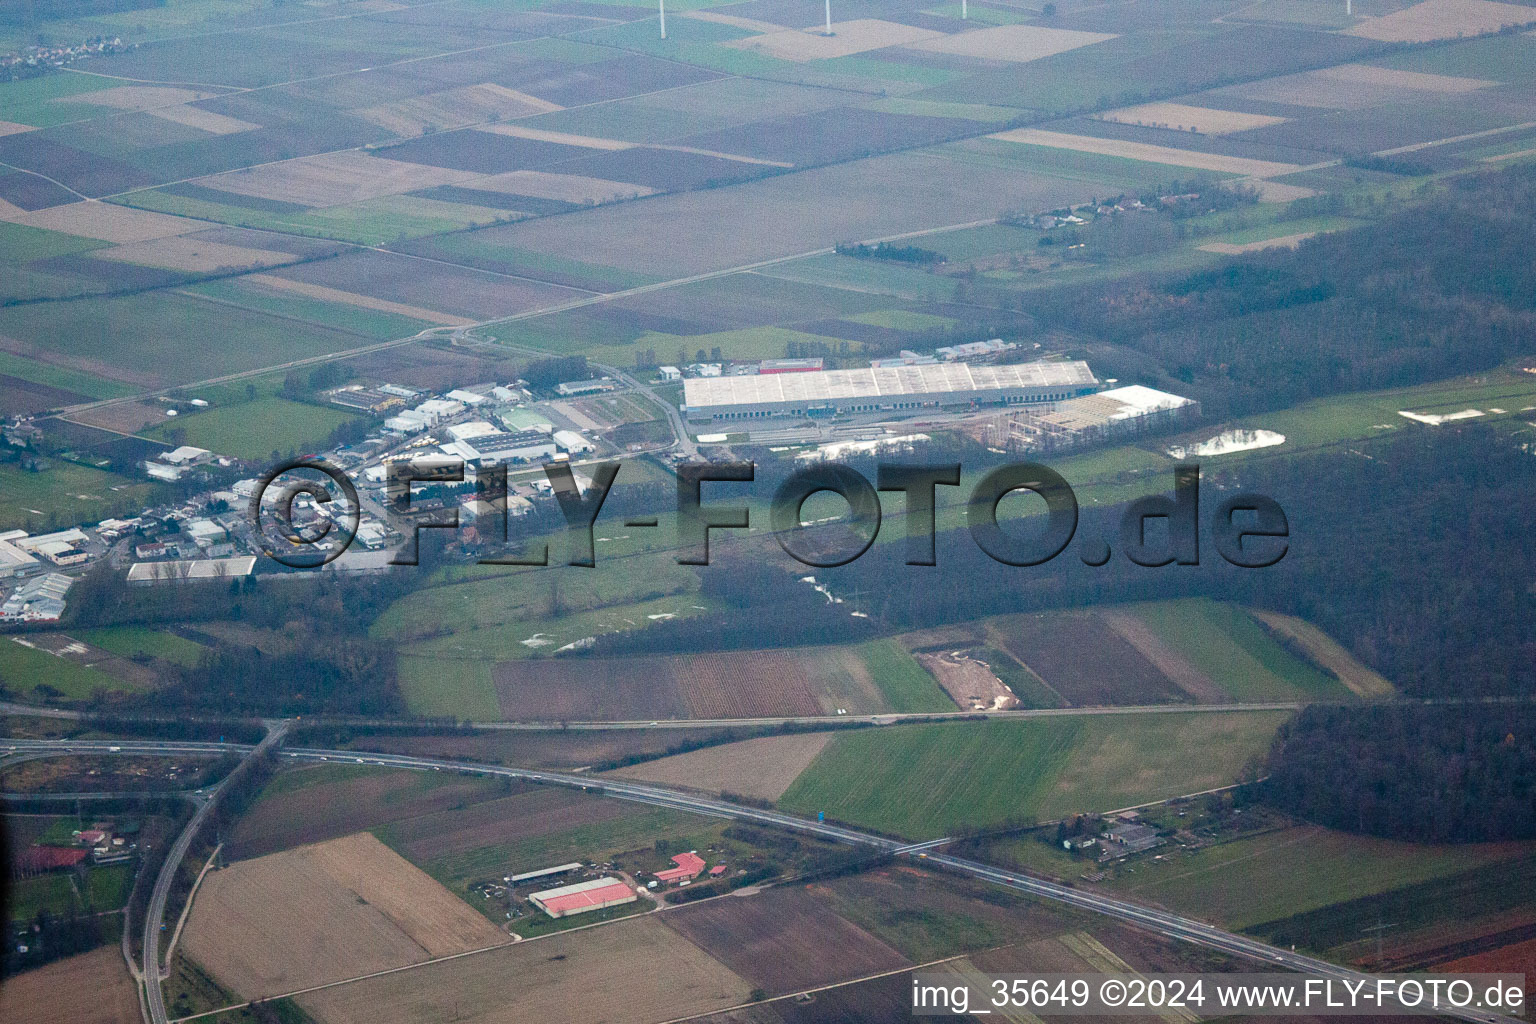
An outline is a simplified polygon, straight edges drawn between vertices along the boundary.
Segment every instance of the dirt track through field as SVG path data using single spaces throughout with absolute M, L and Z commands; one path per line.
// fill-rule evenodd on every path
M 467 318 L 407 304 L 393 302 L 358 293 L 293 280 L 270 274 L 251 274 L 243 280 L 280 290 L 293 292 L 317 299 L 385 312 L 389 312 L 430 323 L 448 326 L 463 326 L 473 322 Z
M 1269 611 L 1253 609 L 1252 614 L 1277 633 L 1303 648 L 1307 656 L 1337 677 L 1346 687 L 1359 696 L 1367 698 L 1391 696 L 1396 692 L 1392 683 L 1359 661 L 1347 650 L 1321 630 L 1304 620 Z
M 1143 621 L 1128 613 L 1105 611 L 1099 615 L 1110 628 L 1129 643 L 1180 689 L 1201 703 L 1232 703 L 1234 699 L 1204 673 L 1200 671 L 1166 645 Z
M 1172 147 L 1025 128 L 993 134 L 988 137 L 1010 142 L 1104 155 L 1147 162 L 1256 177 L 1278 176 L 1300 170 L 1299 165 L 1186 150 Z

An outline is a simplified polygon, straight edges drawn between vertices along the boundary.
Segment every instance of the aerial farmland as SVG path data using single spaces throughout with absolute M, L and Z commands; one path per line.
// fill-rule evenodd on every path
M 1283 971 L 1298 977 L 1530 971 L 1536 916 L 1536 736 L 1530 500 L 1536 478 L 1536 0 L 90 0 L 0 0 L 0 847 L 7 856 L 0 1018 L 92 1024 L 882 1024 L 911 1017 L 924 988 L 1036 1024 L 1048 1010 L 979 1002 L 998 977 Z M 1500 1024 L 1508 1006 L 1452 1014 Z M 1163 1007 L 1169 1024 L 1220 1014 Z

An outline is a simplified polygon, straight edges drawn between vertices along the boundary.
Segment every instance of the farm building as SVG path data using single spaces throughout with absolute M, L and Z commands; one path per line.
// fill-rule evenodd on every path
M 689 419 L 722 421 L 789 416 L 827 417 L 835 415 L 963 408 L 988 405 L 1009 406 L 1062 401 L 1093 393 L 1099 384 L 1086 363 L 1079 361 L 1038 362 L 985 367 L 960 363 L 883 367 L 686 380 L 683 404 Z
M 678 883 L 692 880 L 704 869 L 705 863 L 695 852 L 689 852 L 677 855 L 671 858 L 676 867 L 654 873 L 656 879 L 664 884 Z
M 504 881 L 512 885 L 517 885 L 535 879 L 569 873 L 582 867 L 581 861 L 568 863 L 529 871 L 504 877 Z
M 1116 825 L 1101 833 L 1101 837 L 1105 842 L 1105 850 L 1100 856 L 1101 861 L 1114 859 L 1145 851 L 1165 844 L 1166 840 L 1159 835 L 1155 829 L 1145 825 L 1133 823 L 1124 823 Z
M 532 893 L 528 899 L 552 918 L 560 918 L 636 902 L 637 896 L 625 882 L 612 877 L 602 877 L 553 889 Z

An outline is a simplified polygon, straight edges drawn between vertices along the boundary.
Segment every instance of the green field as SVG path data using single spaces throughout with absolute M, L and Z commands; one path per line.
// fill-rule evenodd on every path
M 135 515 L 151 502 L 156 487 L 146 482 L 133 482 L 116 474 L 65 461 L 52 461 L 43 472 L 27 471 L 12 463 L 0 463 L 0 528 L 23 527 L 34 533 L 84 522 L 96 522 L 115 514 Z
M 1285 714 L 1174 714 L 894 726 L 837 736 L 781 798 L 781 807 L 804 814 L 826 813 L 829 817 L 913 838 L 928 838 L 1008 822 L 1049 819 L 1080 811 L 1105 811 L 1230 784 L 1247 761 L 1263 753 Z
M 149 657 L 184 666 L 195 666 L 207 651 L 203 646 L 170 632 L 137 626 L 119 626 L 94 629 L 72 631 L 71 636 L 124 658 Z
M 29 359 L 6 352 L 0 352 L 0 372 L 36 383 L 76 392 L 91 398 L 115 398 L 133 394 L 136 389 L 119 381 L 110 380 L 87 373 Z
M 115 298 L 87 298 L 63 302 L 0 308 L 0 333 L 61 357 L 90 361 L 170 383 L 196 380 L 344 349 L 354 345 L 353 336 L 269 314 L 246 310 L 237 318 L 228 316 L 228 307 L 185 293 L 164 290 Z
M 0 222 L 0 262 L 19 264 L 61 256 L 80 253 L 107 247 L 110 243 L 19 224 Z
M 475 721 L 494 721 L 502 718 L 491 673 L 493 661 L 401 655 L 397 661 L 398 683 L 408 711 L 414 715 L 451 718 Z
M 912 311 L 911 310 L 879 310 L 850 316 L 843 318 L 853 322 L 908 332 L 945 329 L 955 326 L 956 321 L 951 318 Z
M 135 690 L 133 685 L 90 666 L 15 642 L 13 637 L 0 640 L 0 680 L 8 690 L 23 696 L 34 696 L 37 687 L 48 687 L 70 700 L 85 700 L 99 693 Z
M 939 687 L 933 677 L 894 640 L 885 639 L 866 642 L 858 647 L 859 654 L 892 711 L 900 713 L 945 712 L 954 710 L 954 703 Z
M 1237 702 L 1312 699 L 1347 700 L 1352 695 L 1335 677 L 1290 652 L 1273 639 L 1252 617 L 1236 606 L 1200 598 L 1132 605 L 1125 609 L 1147 624 L 1166 644 L 1229 693 Z
M 6 913 L 11 921 L 31 920 L 41 910 L 57 915 L 88 911 L 96 912 L 117 910 L 125 905 L 132 885 L 134 869 L 132 863 L 86 868 L 83 880 L 77 885 L 73 871 L 57 871 L 13 882 Z
M 1428 846 L 1350 835 L 1308 826 L 1290 828 L 1139 863 L 1134 873 L 1120 875 L 1113 884 L 1124 893 L 1239 930 L 1344 901 L 1454 874 L 1519 856 L 1530 844 Z
M 411 336 L 433 324 L 392 313 L 321 300 L 289 292 L 281 292 L 235 279 L 227 279 L 191 286 L 187 291 L 233 305 L 279 316 L 288 317 L 381 340 L 387 340 Z
M 145 436 L 168 441 L 175 435 L 184 443 L 207 449 L 215 453 L 255 461 L 268 459 L 272 452 L 304 454 L 301 450 L 320 444 L 338 427 L 356 418 L 354 414 L 340 408 L 300 402 L 269 396 L 245 402 L 188 413 L 145 431 Z

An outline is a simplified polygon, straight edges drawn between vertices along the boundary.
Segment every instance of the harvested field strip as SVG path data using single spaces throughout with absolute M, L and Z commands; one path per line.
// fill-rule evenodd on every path
M 373 156 L 359 151 L 350 150 L 340 152 L 281 161 L 196 179 L 198 185 L 237 194 L 294 203 L 309 207 L 331 207 L 463 181 L 478 176 L 475 172 L 449 169 Z
M 293 254 L 214 242 L 182 236 L 171 237 L 122 245 L 94 252 L 95 258 L 198 273 L 272 266 L 296 261 L 298 257 Z
M 127 971 L 116 945 L 62 959 L 6 978 L 0 989 L 0 1017 L 8 1021 L 26 1021 L 30 1024 L 121 1024 L 139 1019 L 139 1001 L 134 983 Z
M 422 1021 L 555 1022 L 562 1024 L 601 1024 L 618 1020 L 661 1021 L 701 1014 L 745 1002 L 752 986 L 654 917 L 639 917 L 572 935 L 560 935 L 300 996 L 299 1006 L 327 1024 L 418 1024 Z
M 31 212 L 24 211 L 0 201 L 0 220 L 113 243 L 139 242 L 208 229 L 208 224 L 195 220 L 96 201 L 90 201 L 51 207 Z
M 833 24 L 833 35 L 824 35 L 820 27 L 803 31 L 795 29 L 768 32 L 764 34 L 723 42 L 722 46 L 758 53 L 778 59 L 799 62 L 844 57 L 893 46 L 947 38 L 942 33 L 877 19 L 858 19 Z
M 1235 255 L 1278 248 L 1295 249 L 1303 242 L 1320 234 L 1314 230 L 1245 243 L 1212 242 L 1197 246 L 1203 251 L 1229 255 Z
M 1508 26 L 1526 25 L 1536 20 L 1536 12 L 1531 7 L 1481 0 L 1428 0 L 1422 3 L 1378 17 L 1365 19 L 1345 31 L 1349 34 L 1385 42 L 1420 43 L 1499 31 Z
M 919 50 L 996 60 L 1026 62 L 1117 38 L 1110 34 L 1058 29 L 1029 25 L 1003 25 L 936 37 L 907 45 Z
M 1198 152 L 1150 144 L 1077 135 L 1025 128 L 994 134 L 988 137 L 1013 143 L 1062 149 L 1246 176 L 1267 177 L 1291 173 L 1299 169 L 1299 165 Z
M 707 156 L 744 163 L 785 168 L 794 167 L 792 163 L 692 147 L 664 144 L 648 144 L 537 129 L 513 124 L 480 125 L 476 130 L 513 137 L 570 146 L 609 151 L 618 151 L 639 148 L 679 152 Z M 486 187 L 477 183 L 468 183 L 477 188 Z
M 513 137 L 554 143 L 563 145 L 605 150 L 620 150 L 633 148 L 635 144 L 631 142 L 538 129 L 514 124 L 480 125 L 476 130 Z
M 1409 71 L 1362 64 L 1345 64 L 1313 72 L 1316 76 L 1342 82 L 1384 86 L 1430 92 L 1453 94 L 1467 93 L 1480 89 L 1497 87 L 1500 83 L 1492 80 Z
M 216 135 L 226 135 L 261 129 L 261 125 L 186 105 L 176 105 L 149 110 L 148 113 L 165 120 L 200 129 Z
M 1269 115 L 1253 114 L 1167 102 L 1160 102 L 1120 108 L 1094 115 L 1096 119 L 1118 123 L 1196 132 L 1207 135 L 1220 135 L 1244 131 L 1284 122 L 1287 118 Z
M 446 326 L 460 326 L 472 323 L 470 319 L 442 312 L 376 298 L 361 294 L 293 280 L 270 274 L 254 274 L 246 276 L 245 281 L 326 301 L 401 315 L 413 319 Z
M 1312 660 L 1333 674 L 1356 695 L 1364 698 L 1393 696 L 1396 691 L 1392 683 L 1357 660 L 1353 655 L 1320 629 L 1305 620 L 1275 612 L 1255 609 L 1252 614 L 1277 634 L 1299 645 Z
M 833 737 L 829 732 L 796 735 L 761 737 L 667 757 L 618 770 L 612 774 L 626 778 L 713 792 L 729 792 L 766 800 L 777 800 Z
M 371 836 L 302 848 L 235 864 L 206 876 L 186 927 L 183 947 L 223 985 L 249 999 L 270 996 L 426 960 L 430 951 L 459 952 L 498 943 L 504 936 L 446 890 Z
M 356 115 L 402 137 L 418 136 L 429 132 L 507 118 L 561 110 L 561 106 L 504 86 L 488 83 L 452 89 L 351 111 Z
M 363 832 L 308 848 L 308 853 L 322 870 L 385 915 L 434 958 L 505 942 L 505 934 L 488 924 L 482 916 L 444 890 L 413 865 L 404 862 L 373 835 Z

